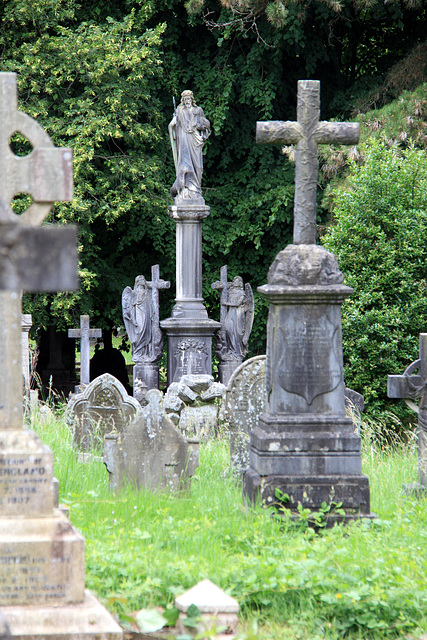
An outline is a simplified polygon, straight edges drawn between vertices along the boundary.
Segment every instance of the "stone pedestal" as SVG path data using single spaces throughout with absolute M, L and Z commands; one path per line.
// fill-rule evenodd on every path
M 202 220 L 210 214 L 210 208 L 203 204 L 175 204 L 169 207 L 169 214 L 176 222 L 176 300 L 170 317 L 160 323 L 161 328 L 166 331 L 168 343 L 167 350 L 167 384 L 177 381 L 185 374 L 212 374 L 212 338 L 214 331 L 220 328 L 220 323 L 209 319 L 203 300 L 202 287 Z
M 135 388 L 135 381 L 138 380 L 142 381 L 147 387 L 147 389 L 159 389 L 159 365 L 155 362 L 148 362 L 146 363 L 138 363 L 134 365 L 133 370 L 133 383 Z
M 266 374 L 266 407 L 257 427 L 251 432 L 250 465 L 244 476 L 244 494 L 253 501 L 259 492 L 267 503 L 276 502 L 276 489 L 287 496 L 285 507 L 296 512 L 298 504 L 313 510 L 319 509 L 322 503 L 341 503 L 348 519 L 360 516 L 370 516 L 369 481 L 361 472 L 360 438 L 354 431 L 352 422 L 345 414 L 345 390 L 343 374 L 341 326 L 341 304 L 353 291 L 342 284 L 343 278 L 333 254 L 315 245 L 290 245 L 278 255 L 269 272 L 268 284 L 258 289 L 270 303 L 268 326 Z

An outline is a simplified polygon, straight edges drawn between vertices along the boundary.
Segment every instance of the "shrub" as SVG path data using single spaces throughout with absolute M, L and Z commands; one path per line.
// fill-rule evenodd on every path
M 345 283 L 354 288 L 354 294 L 343 304 L 343 343 L 346 384 L 364 394 L 368 412 L 376 415 L 390 405 L 387 395 L 387 374 L 400 374 L 418 355 L 418 335 L 427 328 L 426 268 L 427 206 L 427 158 L 425 152 L 413 148 L 402 151 L 383 142 L 371 140 L 361 152 L 365 162 L 359 166 L 353 162 L 349 179 L 334 191 L 334 222 L 323 240 L 324 245 L 336 254 L 341 269 L 345 275 Z M 402 403 L 393 409 L 399 416 L 407 419 L 410 414 Z

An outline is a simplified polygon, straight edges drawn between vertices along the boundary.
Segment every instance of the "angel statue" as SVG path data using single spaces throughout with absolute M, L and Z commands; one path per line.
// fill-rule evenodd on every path
M 204 203 L 201 190 L 203 167 L 202 153 L 204 144 L 210 134 L 210 124 L 204 115 L 203 109 L 196 105 L 192 91 L 186 90 L 181 93 L 181 100 L 168 127 L 176 171 L 176 179 L 171 189 L 171 195 L 177 201 L 197 200 Z
M 236 276 L 231 282 L 227 282 L 227 267 L 223 266 L 221 270 L 221 280 L 212 284 L 212 288 L 221 290 L 221 314 L 220 318 L 221 328 L 216 337 L 215 351 L 221 363 L 219 367 L 221 381 L 226 385 L 231 374 L 243 361 L 248 349 L 248 343 L 254 316 L 254 298 L 250 284 L 244 285 L 241 276 Z
M 122 296 L 122 302 L 123 318 L 128 336 L 131 343 L 132 356 L 134 363 L 154 363 L 161 357 L 163 346 L 163 338 L 159 323 L 159 301 L 158 297 L 159 289 L 169 288 L 170 283 L 160 279 L 158 264 L 152 268 L 152 282 L 147 282 L 144 276 L 140 275 L 135 278 L 134 290 L 128 285 L 124 290 Z

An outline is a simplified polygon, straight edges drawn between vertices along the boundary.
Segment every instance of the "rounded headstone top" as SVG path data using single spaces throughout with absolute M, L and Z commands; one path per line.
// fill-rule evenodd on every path
M 342 284 L 344 277 L 338 267 L 338 263 L 335 255 L 320 246 L 312 244 L 304 244 L 294 245 L 289 245 L 277 255 L 268 272 L 268 285 L 296 286 L 307 285 L 337 285 Z
M 175 605 L 178 610 L 185 613 L 193 603 L 199 610 L 201 614 L 206 613 L 238 613 L 239 609 L 239 604 L 235 599 L 228 595 L 217 586 L 209 580 L 205 579 L 180 596 L 175 599 Z

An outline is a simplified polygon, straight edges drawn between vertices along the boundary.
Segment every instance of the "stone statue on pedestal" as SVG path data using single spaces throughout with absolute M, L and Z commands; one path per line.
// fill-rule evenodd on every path
M 159 278 L 159 266 L 152 266 L 152 281 L 148 282 L 142 274 L 135 278 L 134 290 L 129 286 L 124 289 L 122 296 L 122 303 L 123 317 L 127 333 L 131 344 L 132 358 L 135 363 L 134 372 L 134 382 L 141 379 L 149 388 L 158 388 L 159 383 L 157 362 L 161 357 L 163 349 L 163 335 L 160 328 L 159 317 L 159 289 L 170 288 L 170 283 Z
M 171 189 L 171 194 L 175 201 L 189 201 L 194 200 L 203 201 L 201 186 L 203 167 L 202 153 L 204 144 L 210 133 L 210 124 L 204 115 L 203 109 L 196 105 L 192 91 L 187 90 L 182 92 L 180 102 L 168 127 L 173 153 L 176 172 L 176 179 Z
M 219 370 L 220 381 L 226 385 L 230 377 L 234 371 L 242 362 L 248 350 L 248 342 L 252 327 L 254 315 L 254 298 L 250 284 L 244 285 L 241 276 L 236 276 L 231 282 L 227 282 L 227 266 L 222 266 L 221 271 L 221 277 L 220 281 L 213 283 L 212 288 L 221 290 L 221 310 L 220 314 L 221 330 L 216 334 L 215 345 L 216 355 L 220 361 Z

